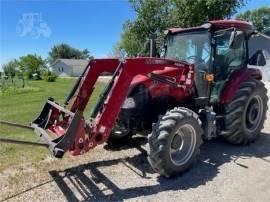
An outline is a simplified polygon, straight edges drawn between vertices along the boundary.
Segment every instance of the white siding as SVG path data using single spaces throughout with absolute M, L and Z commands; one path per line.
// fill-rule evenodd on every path
M 71 68 L 64 63 L 60 61 L 57 62 L 52 66 L 53 72 L 60 76 L 60 77 L 63 76 L 61 77 L 69 76 L 73 76 L 72 68 Z
M 84 68 L 77 67 L 73 67 L 71 71 L 72 71 L 72 76 L 73 76 L 77 77 L 81 75 L 84 69 Z
M 249 44 L 249 55 L 250 57 L 259 50 L 265 50 L 267 53 L 267 57 L 269 57 L 265 59 L 267 59 L 266 65 L 261 67 L 259 66 L 251 66 L 251 65 L 248 67 L 256 68 L 260 69 L 262 73 L 263 80 L 269 82 L 270 80 L 270 57 L 269 59 L 270 53 L 270 37 L 269 37 L 265 35 L 260 35 L 250 39 Z
M 62 76 L 73 76 L 77 77 L 80 76 L 87 65 L 89 61 L 88 60 L 76 59 L 58 59 L 51 67 L 52 71 L 56 73 L 57 75 Z
M 270 55 L 270 37 L 268 37 L 264 35 L 260 35 L 258 36 L 252 37 L 249 41 L 249 54 L 250 58 L 255 52 L 256 54 L 257 50 L 264 50 L 268 52 L 268 55 Z
M 250 68 L 256 68 L 260 70 L 261 70 L 262 74 L 262 79 L 263 81 L 267 81 L 270 82 L 270 59 L 265 66 L 257 66 L 249 65 Z

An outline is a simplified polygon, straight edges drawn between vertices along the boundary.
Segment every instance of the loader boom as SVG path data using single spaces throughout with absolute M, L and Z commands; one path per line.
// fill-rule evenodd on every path
M 193 86 L 194 69 L 193 65 L 179 62 L 173 60 L 156 58 L 135 58 L 122 61 L 115 59 L 97 59 L 90 62 L 83 76 L 72 90 L 73 98 L 69 97 L 68 109 L 61 107 L 56 103 L 52 99 L 48 101 L 41 114 L 32 124 L 36 132 L 41 138 L 45 139 L 48 144 L 51 144 L 49 148 L 56 157 L 61 157 L 68 148 L 73 155 L 82 154 L 100 144 L 104 143 L 109 137 L 114 124 L 121 109 L 121 107 L 128 93 L 128 90 L 133 79 L 138 75 L 145 75 L 151 77 L 151 73 L 169 68 L 177 70 L 181 69 L 184 74 L 178 82 L 177 88 L 186 94 L 190 94 Z M 83 113 L 87 105 L 93 91 L 98 78 L 103 72 L 108 72 L 113 73 L 112 79 L 105 88 L 96 106 L 94 107 L 89 120 L 85 120 Z M 48 140 L 50 135 L 46 135 L 45 130 L 58 136 L 58 139 Z

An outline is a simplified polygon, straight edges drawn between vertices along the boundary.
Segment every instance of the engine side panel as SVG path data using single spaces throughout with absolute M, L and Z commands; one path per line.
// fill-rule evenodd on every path
M 138 85 L 144 85 L 148 91 L 148 92 L 152 99 L 163 96 L 169 96 L 173 97 L 177 100 L 181 100 L 187 97 L 188 97 L 191 92 L 188 93 L 182 88 L 171 86 L 171 85 L 158 82 L 151 80 L 148 76 L 142 75 L 137 75 L 132 81 L 131 85 L 131 89 L 137 86 Z M 168 77 L 172 79 L 176 82 L 183 85 L 186 80 L 186 69 L 182 68 L 177 69 L 173 68 L 167 68 L 164 70 L 158 71 L 154 71 L 153 73 Z
M 178 87 L 173 86 L 165 83 L 155 81 L 144 75 L 138 75 L 133 79 L 130 87 L 128 93 L 126 100 L 122 106 L 120 114 L 119 114 L 116 127 L 119 128 L 120 124 L 127 131 L 140 131 L 145 129 L 150 130 L 153 122 L 156 122 L 159 114 L 164 114 L 167 110 L 179 105 L 186 100 L 190 98 L 192 92 L 191 90 L 187 91 L 188 88 Z M 187 73 L 186 69 L 182 68 L 176 69 L 167 67 L 165 70 L 157 71 L 152 72 L 170 79 L 179 84 L 185 85 L 187 77 Z

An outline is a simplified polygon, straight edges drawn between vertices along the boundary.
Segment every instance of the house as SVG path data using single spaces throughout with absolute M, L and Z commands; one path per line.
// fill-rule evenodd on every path
M 80 76 L 83 71 L 87 65 L 89 61 L 88 60 L 80 59 L 57 59 L 51 66 L 51 70 L 59 76 L 62 77 L 76 77 Z
M 270 37 L 270 27 L 269 27 L 265 29 L 262 33 Z
M 249 41 L 249 55 L 251 56 L 259 50 L 265 50 L 269 56 L 270 54 L 270 36 L 264 35 L 266 34 L 258 33 L 256 36 L 252 37 Z
M 266 60 L 266 64 L 263 66 L 251 66 L 250 64 L 250 67 L 257 68 L 261 70 L 263 78 L 261 78 L 265 81 L 266 81 L 270 82 L 270 36 L 260 33 L 250 39 L 248 46 L 249 46 L 249 56 L 252 57 L 257 51 L 262 50 L 265 58 Z

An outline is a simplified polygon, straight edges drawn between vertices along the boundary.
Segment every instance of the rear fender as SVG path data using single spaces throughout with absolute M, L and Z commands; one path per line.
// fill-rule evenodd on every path
M 254 79 L 261 80 L 262 78 L 262 74 L 260 70 L 259 69 L 251 68 L 244 68 L 246 69 L 241 69 L 237 71 L 234 72 L 227 83 L 222 92 L 220 102 L 221 100 L 221 104 L 230 103 L 233 98 L 236 92 L 239 88 L 242 82 L 243 82 L 249 79 Z

